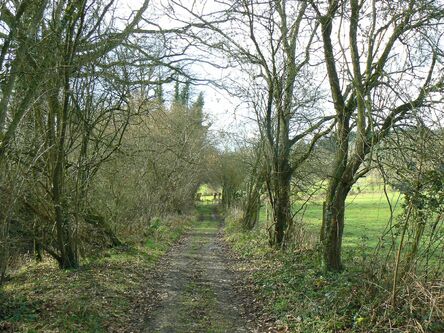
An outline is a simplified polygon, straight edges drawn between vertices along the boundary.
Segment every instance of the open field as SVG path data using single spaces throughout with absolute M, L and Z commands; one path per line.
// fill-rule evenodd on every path
M 344 250 L 350 250 L 364 246 L 370 249 L 374 248 L 378 243 L 379 239 L 386 229 L 390 220 L 390 207 L 384 192 L 363 192 L 358 194 L 350 195 L 347 201 L 345 220 L 345 227 L 343 241 Z M 302 219 L 306 226 L 309 232 L 313 233 L 316 237 L 319 233 L 322 221 L 322 202 L 323 196 L 310 201 L 301 209 L 303 202 L 299 202 L 294 205 L 294 211 L 299 211 L 295 219 Z M 393 222 L 396 223 L 396 217 L 402 212 L 402 196 L 397 192 L 388 192 L 389 199 L 393 210 Z M 260 219 L 262 223 L 265 223 L 266 215 L 266 210 L 264 206 L 261 210 Z
M 414 275 L 404 276 L 406 286 L 415 284 L 415 288 L 399 288 L 397 296 L 400 301 L 390 306 L 393 274 L 393 260 L 383 261 L 387 263 L 388 273 L 376 279 L 374 274 L 379 271 L 372 266 L 384 257 L 380 252 L 373 256 L 372 250 L 378 243 L 379 239 L 386 229 L 390 216 L 389 206 L 383 193 L 369 192 L 351 195 L 347 203 L 344 238 L 344 261 L 345 269 L 341 274 L 331 273 L 322 268 L 322 255 L 317 246 L 322 216 L 322 200 L 314 200 L 307 204 L 304 214 L 299 215 L 306 222 L 308 233 L 303 237 L 312 239 L 310 245 L 316 245 L 305 250 L 298 249 L 281 252 L 269 247 L 265 221 L 265 208 L 261 212 L 261 223 L 251 231 L 244 231 L 239 224 L 240 212 L 235 210 L 227 213 L 226 238 L 236 253 L 245 260 L 243 264 L 245 270 L 249 271 L 251 284 L 256 293 L 256 297 L 265 303 L 265 309 L 276 319 L 276 323 L 282 332 L 314 333 L 335 332 L 429 332 L 434 333 L 443 332 L 444 324 L 441 310 L 443 298 L 442 275 L 433 279 L 418 281 Z M 402 212 L 402 203 L 398 193 L 392 191 L 389 196 L 391 204 L 395 207 L 394 217 Z M 438 253 L 438 257 L 430 261 L 427 267 L 437 269 L 443 261 Z M 422 321 L 417 325 L 419 317 Z M 415 327 L 420 326 L 423 331 Z
M 345 226 L 343 244 L 345 248 L 353 248 L 365 244 L 371 248 L 377 245 L 379 237 L 382 235 L 390 219 L 390 207 L 383 192 L 371 192 L 367 193 L 362 193 L 348 196 L 345 219 Z M 322 217 L 322 201 L 318 200 L 308 203 L 302 217 L 304 221 L 308 223 L 309 229 L 318 233 L 321 225 Z M 402 208 L 401 206 L 402 200 L 398 192 L 389 192 L 389 198 L 394 211 L 394 217 L 401 212 Z

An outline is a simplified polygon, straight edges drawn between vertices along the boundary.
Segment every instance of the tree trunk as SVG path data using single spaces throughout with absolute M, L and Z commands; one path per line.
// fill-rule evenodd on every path
M 357 166 L 352 168 L 349 164 L 349 118 L 343 117 L 337 124 L 338 130 L 338 145 L 336 149 L 336 153 L 333 170 L 333 176 L 330 178 L 326 198 L 324 205 L 323 218 L 321 230 L 321 239 L 323 247 L 324 263 L 328 271 L 338 272 L 342 270 L 341 254 L 342 238 L 344 227 L 345 205 L 345 201 L 352 185 L 353 176 Z
M 69 217 L 67 213 L 67 205 L 65 195 L 65 139 L 67 127 L 68 97 L 67 93 L 68 88 L 64 86 L 64 103 L 61 105 L 56 95 L 50 97 L 49 101 L 50 109 L 50 116 L 48 120 L 49 126 L 50 143 L 54 146 L 50 156 L 48 167 L 52 175 L 52 199 L 55 215 L 55 221 L 57 237 L 57 248 L 59 252 L 58 262 L 60 267 L 64 269 L 77 268 L 79 265 L 77 250 Z
M 43 260 L 43 251 L 42 238 L 42 234 L 38 227 L 38 222 L 37 218 L 34 218 L 33 227 L 33 237 L 34 257 L 37 262 L 42 262 Z
M 56 219 L 57 239 L 57 246 L 60 253 L 59 264 L 60 268 L 67 269 L 73 268 L 77 268 L 79 265 L 77 253 L 74 243 L 69 218 L 66 214 L 66 209 L 61 199 L 61 194 L 57 182 L 55 182 L 54 187 L 54 202 Z
M 251 173 L 251 177 L 247 184 L 247 195 L 243 204 L 243 216 L 242 220 L 243 226 L 246 230 L 252 230 L 259 220 L 260 211 L 261 205 L 261 190 L 263 187 L 265 174 L 263 168 L 261 164 L 261 154 L 258 153 L 255 165 Z
M 249 193 L 246 199 L 245 206 L 244 204 L 243 211 L 242 224 L 245 230 L 252 230 L 257 223 L 259 219 L 260 207 L 261 207 L 260 198 L 260 194 L 257 189 L 252 189 L 253 193 Z
M 42 244 L 39 240 L 35 239 L 34 240 L 34 255 L 36 262 L 42 262 L 43 260 L 43 248 Z
M 55 212 L 55 218 L 57 234 L 57 245 L 60 255 L 59 263 L 60 267 L 66 269 L 73 268 L 77 268 L 79 265 L 76 247 L 73 237 L 73 232 L 67 210 L 64 194 L 64 155 L 63 144 L 58 151 L 58 155 L 55 162 L 55 168 L 52 181 L 53 181 L 53 201 Z
M 281 248 L 285 247 L 285 233 L 291 220 L 290 186 L 291 180 L 291 170 L 287 160 L 282 163 L 283 167 L 276 173 L 274 183 L 274 198 L 273 207 L 275 228 L 274 229 L 274 236 L 271 243 L 277 248 Z
M 222 188 L 222 204 L 225 208 L 229 208 L 234 204 L 235 198 L 235 190 L 228 181 L 224 181 L 224 184 Z
M 9 232 L 8 229 L 9 223 L 8 219 L 4 218 L 1 218 L 0 233 L 0 285 L 2 284 L 6 277 L 6 272 L 8 264 L 9 258 L 9 241 L 8 237 Z
M 343 268 L 341 260 L 341 253 L 342 239 L 344 227 L 345 203 L 347 193 L 343 191 L 338 191 L 336 196 L 327 198 L 324 215 L 323 228 L 321 231 L 321 237 L 324 248 L 324 260 L 327 270 L 337 272 L 342 270 Z
M 9 260 L 10 252 L 9 254 L 10 248 L 9 230 L 10 226 L 10 212 L 0 211 L 0 286 L 6 278 L 7 269 L 8 269 Z M 8 199 L 8 202 L 3 201 L 2 204 L 6 207 L 11 204 Z M 3 188 L 0 189 L 3 190 Z

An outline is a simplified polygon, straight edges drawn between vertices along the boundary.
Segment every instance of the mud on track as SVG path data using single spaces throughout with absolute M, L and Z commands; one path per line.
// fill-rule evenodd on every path
M 143 331 L 153 333 L 193 332 L 218 333 L 255 332 L 256 330 L 248 325 L 239 296 L 233 287 L 236 277 L 228 270 L 226 254 L 218 234 L 222 224 L 221 220 L 213 209 L 207 209 L 202 213 L 200 220 L 185 238 L 159 263 L 161 272 L 154 283 L 158 299 L 144 319 Z

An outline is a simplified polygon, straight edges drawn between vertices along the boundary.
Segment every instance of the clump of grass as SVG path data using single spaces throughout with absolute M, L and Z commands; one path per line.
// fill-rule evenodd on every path
M 272 250 L 267 246 L 268 242 L 266 228 L 255 228 L 247 231 L 241 227 L 242 210 L 236 208 L 226 212 L 225 223 L 226 239 L 230 242 L 237 252 L 245 255 L 256 256 L 264 256 Z

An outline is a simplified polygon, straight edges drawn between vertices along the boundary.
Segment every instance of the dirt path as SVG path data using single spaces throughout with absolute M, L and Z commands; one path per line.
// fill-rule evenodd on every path
M 228 332 L 232 333 L 241 332 L 254 332 L 255 330 L 248 326 L 242 306 L 242 300 L 233 288 L 236 277 L 228 270 L 226 253 L 218 235 L 222 222 L 216 213 L 209 211 L 201 216 L 200 220 L 186 238 L 170 252 L 167 259 L 160 262 L 162 273 L 156 281 L 158 301 L 145 319 L 145 332 L 169 332 L 190 332 L 217 333 Z

